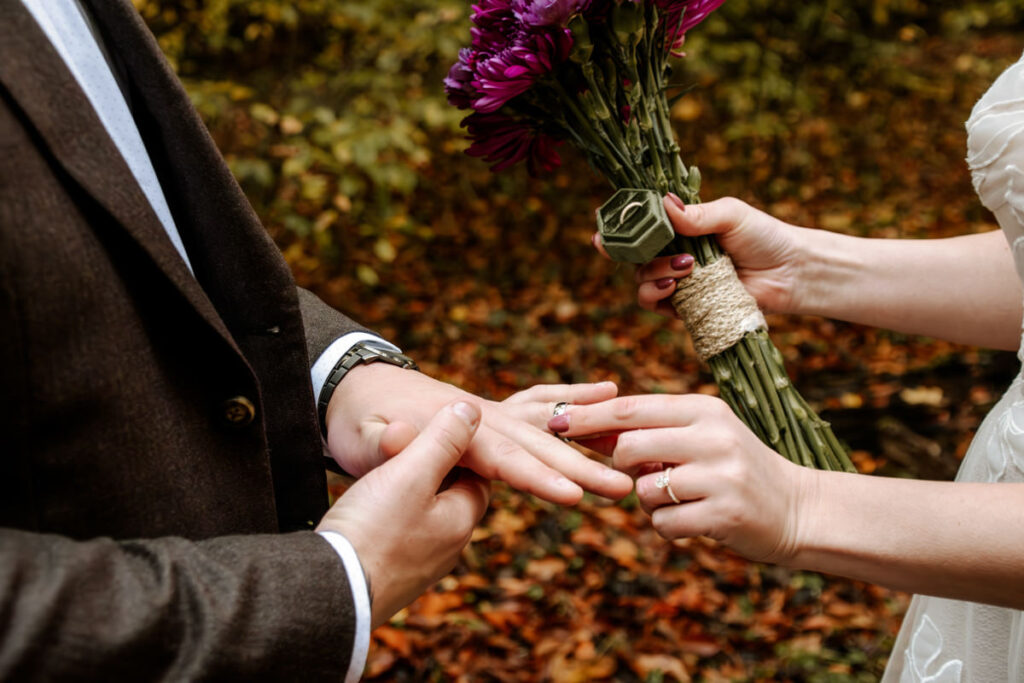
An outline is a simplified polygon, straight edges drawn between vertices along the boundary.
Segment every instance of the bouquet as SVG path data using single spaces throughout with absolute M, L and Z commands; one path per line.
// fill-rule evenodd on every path
M 729 259 L 713 237 L 690 238 L 674 234 L 660 198 L 671 191 L 686 203 L 697 203 L 701 178 L 697 167 L 684 165 L 670 120 L 670 57 L 678 56 L 686 34 L 725 0 L 480 0 L 473 8 L 470 46 L 462 49 L 444 82 L 450 104 L 472 112 L 462 121 L 472 143 L 466 152 L 490 162 L 497 172 L 524 160 L 531 175 L 553 170 L 560 162 L 557 147 L 568 140 L 617 191 L 598 211 L 598 229 L 607 252 L 613 259 L 641 264 L 660 254 L 687 252 L 695 257 L 694 274 L 681 280 L 671 300 L 691 335 L 698 355 L 709 365 L 723 399 L 765 443 L 795 463 L 824 469 L 853 471 L 850 460 L 828 425 L 810 408 L 789 380 L 781 355 L 768 336 L 765 321 L 752 297 L 744 290 Z

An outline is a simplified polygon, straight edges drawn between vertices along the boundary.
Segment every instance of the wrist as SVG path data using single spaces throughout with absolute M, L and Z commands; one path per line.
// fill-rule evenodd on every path
M 801 315 L 820 315 L 831 317 L 838 304 L 835 298 L 837 292 L 842 292 L 844 283 L 851 279 L 858 268 L 856 256 L 860 239 L 819 229 L 797 227 L 793 242 L 796 252 L 793 271 L 790 313 Z
M 328 409 L 338 388 L 354 369 L 367 365 L 380 363 L 406 369 L 418 370 L 418 367 L 412 359 L 402 354 L 393 346 L 382 341 L 378 342 L 363 340 L 355 343 L 339 358 L 328 375 L 318 397 L 317 405 L 322 434 L 326 441 L 328 434 Z
M 777 563 L 787 567 L 805 569 L 808 556 L 818 544 L 823 525 L 827 517 L 823 508 L 827 499 L 824 490 L 826 486 L 822 472 L 806 467 L 794 465 L 793 484 L 793 496 L 789 509 L 791 518 Z

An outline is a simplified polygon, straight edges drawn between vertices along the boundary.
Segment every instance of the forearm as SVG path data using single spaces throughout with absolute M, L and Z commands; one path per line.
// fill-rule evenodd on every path
M 282 535 L 234 536 L 195 542 L 180 538 L 116 541 L 106 538 L 78 541 L 59 536 L 4 529 L 0 533 L 0 604 L 4 604 L 4 636 L 0 641 L 0 678 L 55 679 L 72 677 L 168 679 L 286 677 L 299 668 L 309 680 L 338 680 L 345 673 L 353 643 L 352 598 L 338 556 L 323 538 L 309 532 Z
M 808 471 L 799 516 L 796 551 L 791 566 L 850 577 L 905 591 L 1024 609 L 1024 484 L 992 484 L 919 481 L 839 473 Z
M 1013 350 L 1019 346 L 1022 314 L 1021 290 L 1007 242 L 999 231 L 935 240 L 867 239 L 802 228 L 796 239 L 801 246 L 796 289 L 792 298 L 796 313 L 820 315 L 912 334 L 920 334 L 957 342 Z

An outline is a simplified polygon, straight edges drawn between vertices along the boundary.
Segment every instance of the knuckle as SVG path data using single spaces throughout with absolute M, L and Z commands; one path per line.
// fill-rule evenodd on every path
M 713 449 L 720 454 L 731 454 L 736 452 L 739 447 L 739 440 L 737 436 L 733 431 L 719 427 L 716 427 L 710 432 L 709 439 Z
M 510 463 L 515 461 L 520 455 L 521 450 L 514 442 L 502 437 L 494 447 L 494 454 L 497 460 L 501 463 Z
M 636 440 L 636 435 L 632 432 L 624 432 L 618 436 L 613 453 L 613 464 L 618 469 L 628 469 L 634 464 L 635 456 L 637 449 L 635 444 Z
M 723 212 L 733 218 L 738 218 L 747 210 L 748 206 L 745 202 L 737 198 L 730 196 L 721 198 L 716 202 Z
M 707 405 L 703 407 L 714 421 L 719 422 L 725 421 L 731 418 L 733 414 L 731 407 L 723 400 L 717 397 L 711 396 L 703 396 Z
M 719 473 L 720 477 L 726 482 L 731 491 L 741 491 L 746 487 L 747 479 L 747 470 L 738 462 L 731 461 L 726 463 L 720 468 Z
M 630 422 L 636 417 L 641 407 L 641 402 L 639 398 L 634 396 L 628 396 L 626 397 L 621 397 L 614 401 L 612 408 L 612 415 L 614 419 L 623 422 Z

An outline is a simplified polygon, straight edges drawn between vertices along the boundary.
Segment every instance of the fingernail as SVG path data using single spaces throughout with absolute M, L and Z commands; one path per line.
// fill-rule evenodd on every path
M 673 203 L 681 210 L 685 210 L 685 204 L 675 193 L 671 192 L 667 195 Z
M 563 414 L 555 416 L 549 419 L 548 424 L 548 429 L 554 432 L 561 432 L 569 430 L 569 414 Z
M 664 289 L 674 285 L 676 281 L 675 279 L 670 277 L 666 277 L 658 280 L 654 284 L 660 289 Z
M 566 478 L 562 477 L 556 479 L 556 485 L 560 488 L 568 490 L 578 490 L 579 488 L 577 484 Z
M 479 418 L 479 412 L 475 407 L 468 403 L 460 401 L 454 404 L 452 407 L 453 412 L 469 426 L 474 428 Z
M 596 232 L 591 235 L 591 242 L 594 247 L 598 247 L 598 242 L 599 236 Z
M 671 259 L 670 266 L 677 271 L 684 271 L 690 269 L 694 262 L 694 256 L 685 253 L 677 255 Z

